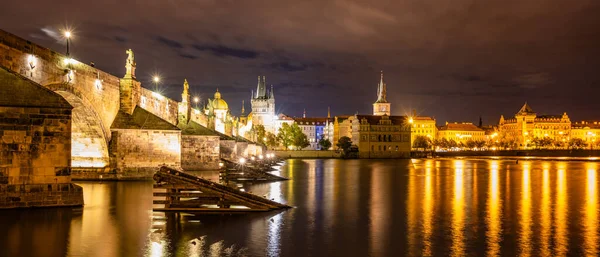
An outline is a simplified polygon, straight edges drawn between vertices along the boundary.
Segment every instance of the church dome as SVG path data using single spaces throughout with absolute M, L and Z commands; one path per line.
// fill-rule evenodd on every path
M 212 101 L 213 107 L 213 109 L 228 109 L 228 105 L 225 100 L 224 101 L 221 97 L 221 93 L 217 90 L 215 94 L 214 95 L 214 100 Z

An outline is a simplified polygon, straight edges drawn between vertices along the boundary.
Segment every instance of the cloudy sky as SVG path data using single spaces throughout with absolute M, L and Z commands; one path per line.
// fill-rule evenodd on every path
M 211 97 L 218 87 L 234 114 L 238 115 L 243 98 L 249 107 L 250 90 L 255 89 L 258 75 L 266 75 L 268 84 L 274 85 L 278 111 L 299 117 L 305 107 L 308 116 L 325 116 L 329 105 L 334 115 L 372 112 L 380 70 L 384 71 L 393 113 L 400 116 L 415 108 L 419 114 L 437 117 L 438 125 L 448 121 L 478 121 L 480 114 L 486 124 L 496 123 L 500 114 L 512 116 L 526 100 L 538 114 L 561 114 L 566 111 L 573 119 L 600 119 L 600 0 L 392 0 L 388 1 L 316 0 L 293 1 L 185 0 L 108 0 L 102 1 L 46 0 L 6 1 L 0 11 L 0 28 L 58 51 L 64 51 L 64 40 L 58 40 L 57 34 L 66 26 L 74 30 L 71 52 L 79 61 L 95 63 L 99 68 L 119 76 L 124 75 L 125 49 L 134 49 L 137 63 L 137 76 L 145 87 L 152 88 L 150 81 L 153 73 L 160 73 L 163 80 L 160 86 L 169 97 L 179 100 L 184 77 L 188 79 L 192 91 L 203 98 Z

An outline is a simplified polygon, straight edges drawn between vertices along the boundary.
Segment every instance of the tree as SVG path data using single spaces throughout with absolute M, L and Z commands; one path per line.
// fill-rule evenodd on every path
M 586 145 L 586 144 L 583 139 L 577 138 L 573 138 L 569 141 L 568 145 L 570 149 L 584 149 Z
M 280 143 L 287 150 L 290 145 L 292 145 L 293 141 L 292 129 L 291 128 L 288 123 L 283 123 L 277 135 L 277 139 Z
M 264 126 L 262 125 L 252 125 L 252 129 L 254 133 L 254 141 L 259 142 L 266 143 L 266 131 Z
M 320 140 L 318 142 L 319 147 L 320 145 L 321 150 L 328 150 L 332 145 L 332 144 L 329 139 L 326 139 L 322 136 Z
M 277 137 L 273 133 L 269 132 L 267 132 L 266 135 L 266 139 L 265 143 L 267 147 L 274 148 L 278 146 Z
M 441 138 L 439 141 L 439 147 L 443 149 L 447 149 L 451 146 L 450 145 L 449 141 L 445 138 Z
M 299 150 L 304 148 L 310 145 L 310 144 L 306 135 L 302 131 L 300 127 L 295 123 L 291 125 L 292 141 L 292 146 L 294 146 Z
M 474 140 L 470 139 L 468 139 L 465 144 L 467 148 L 472 149 L 476 147 L 476 142 Z
M 352 145 L 351 139 L 349 137 L 345 136 L 344 136 L 340 138 L 339 137 L 338 143 L 335 145 L 339 148 L 346 154 L 350 149 Z
M 416 149 L 424 149 L 422 150 L 430 149 L 431 147 L 431 141 L 428 137 L 421 135 L 417 135 L 414 140 L 413 145 L 412 147 Z
M 448 148 L 451 148 L 458 147 L 458 143 L 454 140 L 452 139 L 448 141 Z

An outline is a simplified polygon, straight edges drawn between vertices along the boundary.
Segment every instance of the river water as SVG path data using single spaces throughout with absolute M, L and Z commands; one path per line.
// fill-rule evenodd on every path
M 239 185 L 247 191 L 295 206 L 285 211 L 239 215 L 212 215 L 202 216 L 152 213 L 152 182 L 128 182 L 78 183 L 84 187 L 85 207 L 0 211 L 0 256 L 432 256 L 546 256 L 577 255 L 599 256 L 600 252 L 599 172 L 600 163 L 579 161 L 510 160 L 427 159 L 423 160 L 289 160 L 275 173 L 292 179 L 284 182 Z M 200 175 L 213 178 L 218 175 L 213 172 Z

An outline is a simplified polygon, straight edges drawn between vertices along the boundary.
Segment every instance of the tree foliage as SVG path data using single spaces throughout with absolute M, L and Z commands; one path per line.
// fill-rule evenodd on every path
M 274 148 L 278 146 L 277 136 L 274 134 L 270 132 L 267 132 L 265 138 L 266 136 L 266 140 L 265 142 L 266 146 L 270 148 Z
M 335 145 L 339 148 L 345 153 L 347 153 L 350 149 L 352 145 L 351 139 L 349 137 L 345 136 L 339 138 L 338 143 Z
M 304 148 L 310 145 L 310 144 L 307 137 L 302 131 L 300 127 L 295 123 L 289 128 L 291 128 L 292 138 L 292 146 L 296 147 L 299 150 Z
M 291 146 L 293 142 L 293 137 L 291 128 L 288 123 L 283 123 L 277 135 L 277 139 L 282 146 L 287 150 L 289 146 Z
M 321 150 L 328 150 L 332 145 L 331 141 L 328 139 L 326 139 L 322 136 L 320 140 L 318 141 L 319 147 L 320 145 Z
M 426 150 L 431 148 L 432 144 L 431 140 L 427 137 L 422 135 L 419 135 L 415 137 L 412 147 L 416 149 Z
M 584 149 L 586 146 L 586 144 L 584 140 L 579 138 L 573 138 L 569 141 L 568 145 L 570 149 Z

